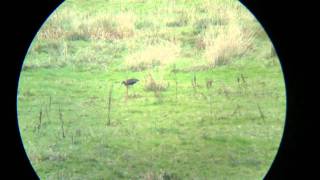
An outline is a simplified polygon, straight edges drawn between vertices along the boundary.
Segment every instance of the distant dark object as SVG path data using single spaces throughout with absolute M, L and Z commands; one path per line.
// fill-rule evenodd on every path
M 126 85 L 124 86 L 129 86 L 134 84 L 138 82 L 140 80 L 136 79 L 128 79 L 124 81 L 122 81 L 122 84 Z
M 128 79 L 124 81 L 122 81 L 122 85 L 123 83 L 126 87 L 126 101 L 128 98 L 128 92 L 129 86 L 131 86 L 139 81 L 138 79 Z
M 206 85 L 207 89 L 210 89 L 212 86 L 213 80 L 207 80 Z

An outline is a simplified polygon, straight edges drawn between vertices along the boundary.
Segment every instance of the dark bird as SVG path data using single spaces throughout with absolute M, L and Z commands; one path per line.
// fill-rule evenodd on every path
M 130 86 L 138 82 L 140 80 L 136 79 L 128 79 L 124 81 L 122 81 L 122 85 L 123 84 L 128 87 L 129 86 Z
M 123 83 L 126 87 L 126 100 L 128 97 L 128 87 L 133 85 L 139 81 L 138 79 L 128 79 L 124 81 L 122 81 L 122 85 Z

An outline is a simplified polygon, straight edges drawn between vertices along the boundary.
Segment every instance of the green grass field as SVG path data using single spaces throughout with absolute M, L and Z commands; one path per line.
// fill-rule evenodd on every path
M 196 0 L 160 1 L 132 0 L 128 1 L 76 0 L 68 0 L 48 20 L 36 37 L 26 57 L 20 77 L 18 100 L 18 117 L 21 136 L 30 161 L 41 179 L 142 179 L 146 180 L 191 179 L 262 179 L 269 169 L 277 151 L 283 131 L 286 107 L 285 87 L 279 60 L 272 50 L 271 42 L 253 16 L 236 0 L 218 0 L 214 1 Z M 129 88 L 127 97 L 125 86 L 120 83 L 127 78 L 136 78 L 141 81 Z

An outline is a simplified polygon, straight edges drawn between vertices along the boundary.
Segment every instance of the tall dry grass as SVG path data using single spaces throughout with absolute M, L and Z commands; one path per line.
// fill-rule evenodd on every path
M 229 25 L 225 31 L 221 31 L 213 41 L 211 41 L 205 49 L 204 56 L 210 66 L 214 67 L 222 65 L 225 65 L 230 63 L 234 57 L 243 55 L 250 50 L 252 42 L 252 38 L 253 38 L 251 34 L 244 34 L 238 26 L 234 25 Z
M 168 82 L 162 79 L 158 80 L 155 80 L 153 76 L 151 76 L 153 75 L 149 73 L 145 76 L 144 83 L 144 90 L 147 91 L 155 91 L 153 92 L 165 91 L 168 87 Z
M 241 22 L 241 14 L 237 11 L 232 11 L 228 10 L 224 12 L 226 18 L 228 22 L 226 25 L 211 26 L 207 28 L 200 38 L 202 39 L 204 52 L 203 56 L 207 61 L 207 62 L 210 67 L 214 67 L 229 64 L 233 59 L 233 58 L 241 56 L 248 52 L 251 49 L 254 37 L 254 32 L 249 30 L 242 27 Z
M 142 16 L 134 11 L 130 10 L 122 10 L 118 12 L 113 12 L 103 11 L 91 13 L 81 12 L 75 8 L 69 9 L 65 8 L 61 8 L 50 17 L 38 34 L 37 40 L 48 43 L 51 41 L 66 42 L 67 45 L 57 47 L 42 45 L 42 48 L 53 49 L 48 53 L 48 57 L 41 56 L 42 59 L 33 63 L 34 67 L 43 66 L 44 62 L 50 64 L 60 62 L 60 64 L 69 64 L 61 60 L 61 59 L 80 64 L 90 63 L 91 64 L 100 64 L 115 57 L 123 58 L 123 69 L 135 71 L 143 71 L 143 70 L 166 66 L 173 63 L 180 64 L 179 60 L 187 56 L 192 58 L 196 56 L 190 64 L 190 69 L 196 69 L 203 70 L 231 63 L 234 59 L 245 54 L 251 50 L 252 40 L 256 36 L 262 36 L 261 27 L 257 28 L 254 17 L 245 10 L 240 3 L 235 3 L 231 0 L 218 0 L 214 1 L 204 0 L 197 4 L 187 9 L 179 1 L 167 3 L 168 5 L 161 7 L 150 14 L 150 16 Z M 103 42 L 103 46 L 97 48 L 93 46 L 89 48 L 77 47 L 75 44 L 71 45 L 72 41 L 82 40 L 90 42 Z M 189 51 L 191 47 L 196 47 L 191 51 Z M 33 54 L 40 55 L 40 51 Z
M 105 13 L 89 14 L 81 13 L 74 9 L 70 10 L 62 8 L 59 12 L 54 12 L 47 21 L 39 32 L 38 35 L 38 39 L 43 40 L 57 39 L 74 40 L 107 40 L 122 39 L 134 36 L 136 17 L 134 13 L 128 12 L 120 12 L 116 14 Z
M 164 42 L 154 45 L 149 45 L 146 47 L 132 54 L 128 55 L 124 61 L 124 65 L 125 65 L 127 69 L 134 71 L 140 71 L 153 68 L 159 66 L 165 66 L 173 63 L 175 60 L 180 54 L 181 49 L 179 45 L 173 43 L 166 41 L 168 42 Z

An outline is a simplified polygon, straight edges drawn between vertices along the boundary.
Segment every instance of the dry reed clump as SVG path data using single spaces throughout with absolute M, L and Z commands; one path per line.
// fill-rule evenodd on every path
M 117 15 L 114 20 L 117 22 L 117 31 L 121 34 L 122 38 L 125 37 L 130 37 L 134 35 L 135 24 L 136 20 L 136 16 L 132 13 L 121 13 Z
M 223 26 L 228 24 L 231 18 L 228 11 L 226 7 L 222 7 L 221 5 L 212 5 L 216 3 L 211 3 L 208 6 L 198 9 L 198 11 L 205 11 L 206 13 L 205 15 L 201 15 L 194 18 L 195 19 L 193 25 L 194 29 L 195 27 L 196 32 L 202 32 L 211 26 Z
M 66 32 L 72 32 L 76 30 L 76 26 L 79 15 L 80 14 L 76 11 L 72 10 L 67 10 L 63 8 L 62 8 L 58 10 L 60 11 L 55 11 L 44 24 L 43 26 L 38 33 L 37 38 L 42 39 L 49 39 L 47 40 L 54 39 L 60 39 L 65 37 Z
M 173 17 L 166 20 L 167 22 L 165 23 L 167 27 L 178 27 L 185 26 L 192 22 L 194 17 L 195 9 L 193 8 L 191 8 L 187 10 L 180 8 L 172 8 L 170 12 L 176 14 L 176 17 Z
M 147 91 L 152 91 L 156 92 L 161 91 L 165 91 L 168 87 L 168 83 L 166 81 L 162 80 L 157 80 L 159 81 L 154 80 L 153 76 L 149 73 L 148 74 L 145 78 L 144 87 L 144 89 Z
M 130 37 L 134 35 L 135 22 L 135 18 L 136 19 L 134 15 L 130 13 L 120 13 L 114 16 L 106 14 L 100 14 L 96 15 L 93 17 L 88 17 L 86 18 L 87 20 L 81 22 L 77 28 L 78 30 L 71 33 L 69 36 L 75 33 L 76 34 L 80 34 L 80 36 L 94 40 L 108 40 L 121 39 Z
M 140 179 L 145 180 L 172 180 L 170 179 L 175 180 L 182 179 L 178 177 L 177 174 L 171 173 L 161 169 L 160 172 L 149 171 L 141 175 Z
M 79 33 L 83 36 L 88 36 L 93 40 L 108 40 L 121 38 L 121 36 L 118 32 L 116 28 L 116 24 L 112 19 L 110 16 L 106 16 L 98 15 L 94 17 L 89 19 L 89 18 L 78 26 L 78 32 L 74 33 Z
M 222 33 L 224 27 L 220 26 L 214 27 L 209 25 L 205 30 L 204 32 L 199 35 L 198 36 L 195 40 L 195 45 L 197 49 L 202 49 L 204 50 L 211 46 L 213 46 L 213 44 L 218 35 Z
M 157 66 L 163 66 L 168 65 L 174 62 L 175 58 L 179 56 L 181 50 L 179 45 L 169 42 L 163 42 L 165 43 L 161 43 L 154 45 L 149 45 L 143 49 L 130 55 L 126 57 L 124 63 L 127 69 L 129 69 L 133 71 L 140 71 L 153 68 Z
M 116 15 L 106 14 L 101 14 L 103 13 L 93 15 L 81 14 L 76 11 L 67 11 L 63 9 L 59 11 L 52 14 L 41 30 L 38 35 L 39 39 L 59 39 L 63 38 L 67 40 L 108 40 L 121 39 L 130 37 L 134 35 L 136 17 L 134 14 L 127 12 L 123 12 Z
M 241 56 L 247 52 L 251 47 L 253 35 L 250 33 L 243 33 L 242 29 L 236 23 L 232 23 L 227 26 L 226 29 L 221 29 L 219 33 L 214 32 L 217 34 L 215 38 L 209 39 L 205 39 L 209 42 L 206 42 L 206 46 L 204 54 L 205 59 L 207 59 L 209 67 L 214 67 L 229 64 L 233 58 L 237 56 Z
M 195 41 L 195 46 L 199 49 L 204 51 L 203 57 L 207 60 L 207 66 L 212 67 L 229 64 L 234 57 L 240 56 L 244 54 L 250 50 L 254 34 L 251 30 L 243 26 L 243 22 L 252 21 L 253 17 L 251 14 L 249 14 L 243 10 L 244 8 L 237 5 L 231 5 L 234 3 L 224 3 L 220 4 L 218 1 L 214 3 L 207 1 L 207 3 L 198 10 L 200 10 L 208 13 L 208 15 L 203 17 L 198 17 L 195 22 L 194 27 L 199 34 Z M 228 7 L 225 5 L 228 4 Z
M 204 7 L 200 8 L 206 12 L 206 15 L 197 17 L 194 24 L 193 25 L 195 29 L 199 34 L 197 38 L 196 36 L 195 42 L 195 46 L 199 49 L 203 50 L 213 45 L 214 42 L 218 35 L 224 32 L 227 28 L 235 19 L 235 13 L 231 13 L 233 12 L 229 10 L 226 7 L 222 6 L 216 2 L 216 3 L 207 2 Z

